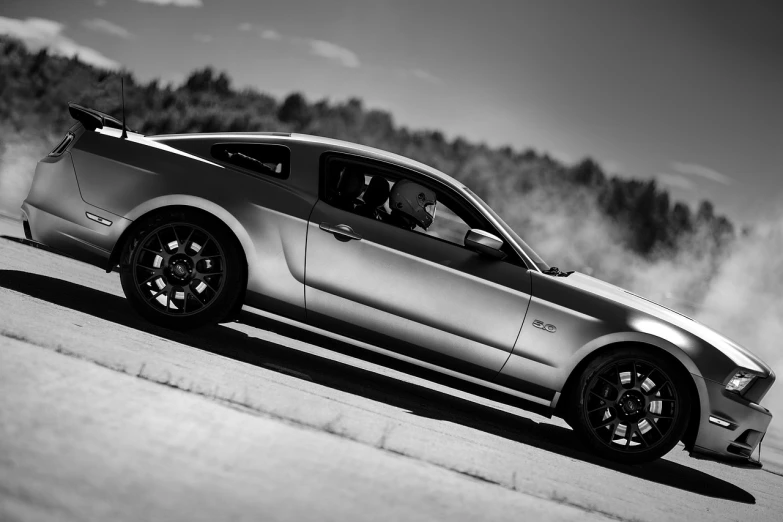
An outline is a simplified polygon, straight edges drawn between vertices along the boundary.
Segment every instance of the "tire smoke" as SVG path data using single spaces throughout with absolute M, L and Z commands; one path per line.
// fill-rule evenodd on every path
M 19 219 L 21 205 L 27 195 L 31 185 L 37 162 L 47 154 L 54 146 L 52 141 L 43 138 L 39 135 L 35 136 L 17 132 L 11 129 L 3 128 L 0 132 L 0 182 L 0 214 Z

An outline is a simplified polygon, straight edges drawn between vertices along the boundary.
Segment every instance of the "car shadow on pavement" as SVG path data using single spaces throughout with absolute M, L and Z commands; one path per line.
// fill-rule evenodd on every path
M 169 340 L 297 378 L 308 378 L 318 384 L 406 410 L 414 415 L 455 423 L 503 438 L 583 461 L 629 475 L 700 495 L 751 504 L 755 503 L 754 496 L 740 487 L 698 470 L 664 459 L 642 466 L 627 466 L 600 459 L 585 450 L 572 430 L 544 422 L 539 422 L 416 384 L 397 379 L 345 363 L 259 339 L 225 326 L 210 326 L 191 332 L 177 332 L 155 326 L 137 316 L 124 298 L 101 291 L 52 277 L 13 270 L 0 270 L 0 286 L 26 295 L 128 327 L 151 333 Z M 443 383 L 440 374 L 373 353 L 342 342 L 247 312 L 242 312 L 240 322 L 249 326 L 322 347 L 347 355 Z

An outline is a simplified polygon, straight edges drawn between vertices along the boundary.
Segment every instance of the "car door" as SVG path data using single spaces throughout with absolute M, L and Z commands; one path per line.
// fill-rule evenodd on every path
M 357 214 L 342 202 L 332 201 L 327 193 L 315 205 L 309 223 L 306 255 L 305 296 L 308 321 L 318 326 L 384 347 L 412 357 L 485 379 L 494 378 L 508 358 L 521 328 L 530 299 L 530 277 L 523 263 L 496 259 L 475 252 L 452 240 L 435 237 L 431 226 L 430 235 Z M 370 179 L 373 174 L 411 178 L 422 181 L 415 173 L 364 162 L 362 166 Z M 425 181 L 437 191 L 448 192 L 452 190 L 431 180 Z M 328 186 L 328 169 L 336 163 L 326 161 L 322 174 Z

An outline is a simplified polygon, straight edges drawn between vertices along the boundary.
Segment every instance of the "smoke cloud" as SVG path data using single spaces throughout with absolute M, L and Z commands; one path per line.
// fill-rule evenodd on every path
M 780 378 L 783 367 L 783 258 L 783 213 L 765 221 L 758 223 L 752 232 L 738 241 L 729 258 L 724 261 L 712 282 L 697 315 L 697 319 L 734 339 L 758 355 L 772 367 L 778 377 L 778 381 L 771 389 L 762 402 L 775 415 L 765 441 L 783 449 L 783 420 L 779 419 L 783 412 L 783 383 Z
M 21 205 L 26 197 L 31 185 L 37 162 L 42 158 L 53 148 L 55 139 L 47 139 L 40 136 L 14 130 L 6 127 L 0 130 L 0 214 L 19 218 Z
M 716 268 L 721 259 L 707 231 L 697 230 L 694 235 L 671 252 L 654 252 L 649 256 L 643 256 L 627 247 L 628 229 L 626 225 L 609 217 L 598 207 L 594 195 L 587 190 L 570 188 L 566 191 L 558 186 L 543 186 L 527 192 L 521 197 L 496 194 L 491 203 L 516 231 L 552 266 L 556 266 L 563 270 L 576 270 L 628 289 L 667 306 L 674 307 L 683 312 L 694 314 L 707 291 Z

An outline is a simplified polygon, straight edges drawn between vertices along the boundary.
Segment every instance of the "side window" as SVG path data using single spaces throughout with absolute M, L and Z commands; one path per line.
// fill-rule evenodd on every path
M 464 247 L 464 238 L 470 227 L 456 212 L 452 211 L 448 204 L 437 191 L 414 180 L 401 176 L 399 172 L 372 165 L 336 159 L 332 159 L 327 162 L 324 180 L 323 195 L 326 202 L 336 207 L 395 226 L 440 239 Z M 394 206 L 396 187 L 401 187 L 405 184 L 409 185 L 405 193 L 409 203 L 419 211 L 420 221 L 428 221 L 427 214 L 432 221 L 426 229 L 422 223 Z M 422 191 L 426 192 L 425 200 L 419 201 L 418 197 Z M 432 200 L 436 204 L 428 205 Z
M 211 153 L 214 158 L 226 163 L 257 173 L 282 179 L 288 179 L 290 172 L 290 151 L 287 147 L 280 145 L 244 143 L 220 143 L 212 146 Z
M 326 159 L 322 176 L 321 197 L 328 204 L 359 215 L 441 240 L 464 248 L 464 237 L 471 228 L 479 229 L 498 235 L 493 226 L 474 208 L 459 195 L 436 183 L 391 167 L 336 157 Z M 408 201 L 413 202 L 433 219 L 426 229 L 414 220 L 401 216 L 401 210 L 393 208 L 400 202 L 395 194 L 401 184 L 408 184 Z M 508 255 L 503 261 L 524 267 L 524 263 L 509 244 L 504 244 L 503 251 Z M 430 221 L 422 214 L 418 215 L 424 221 Z M 437 204 L 430 204 L 433 199 Z

